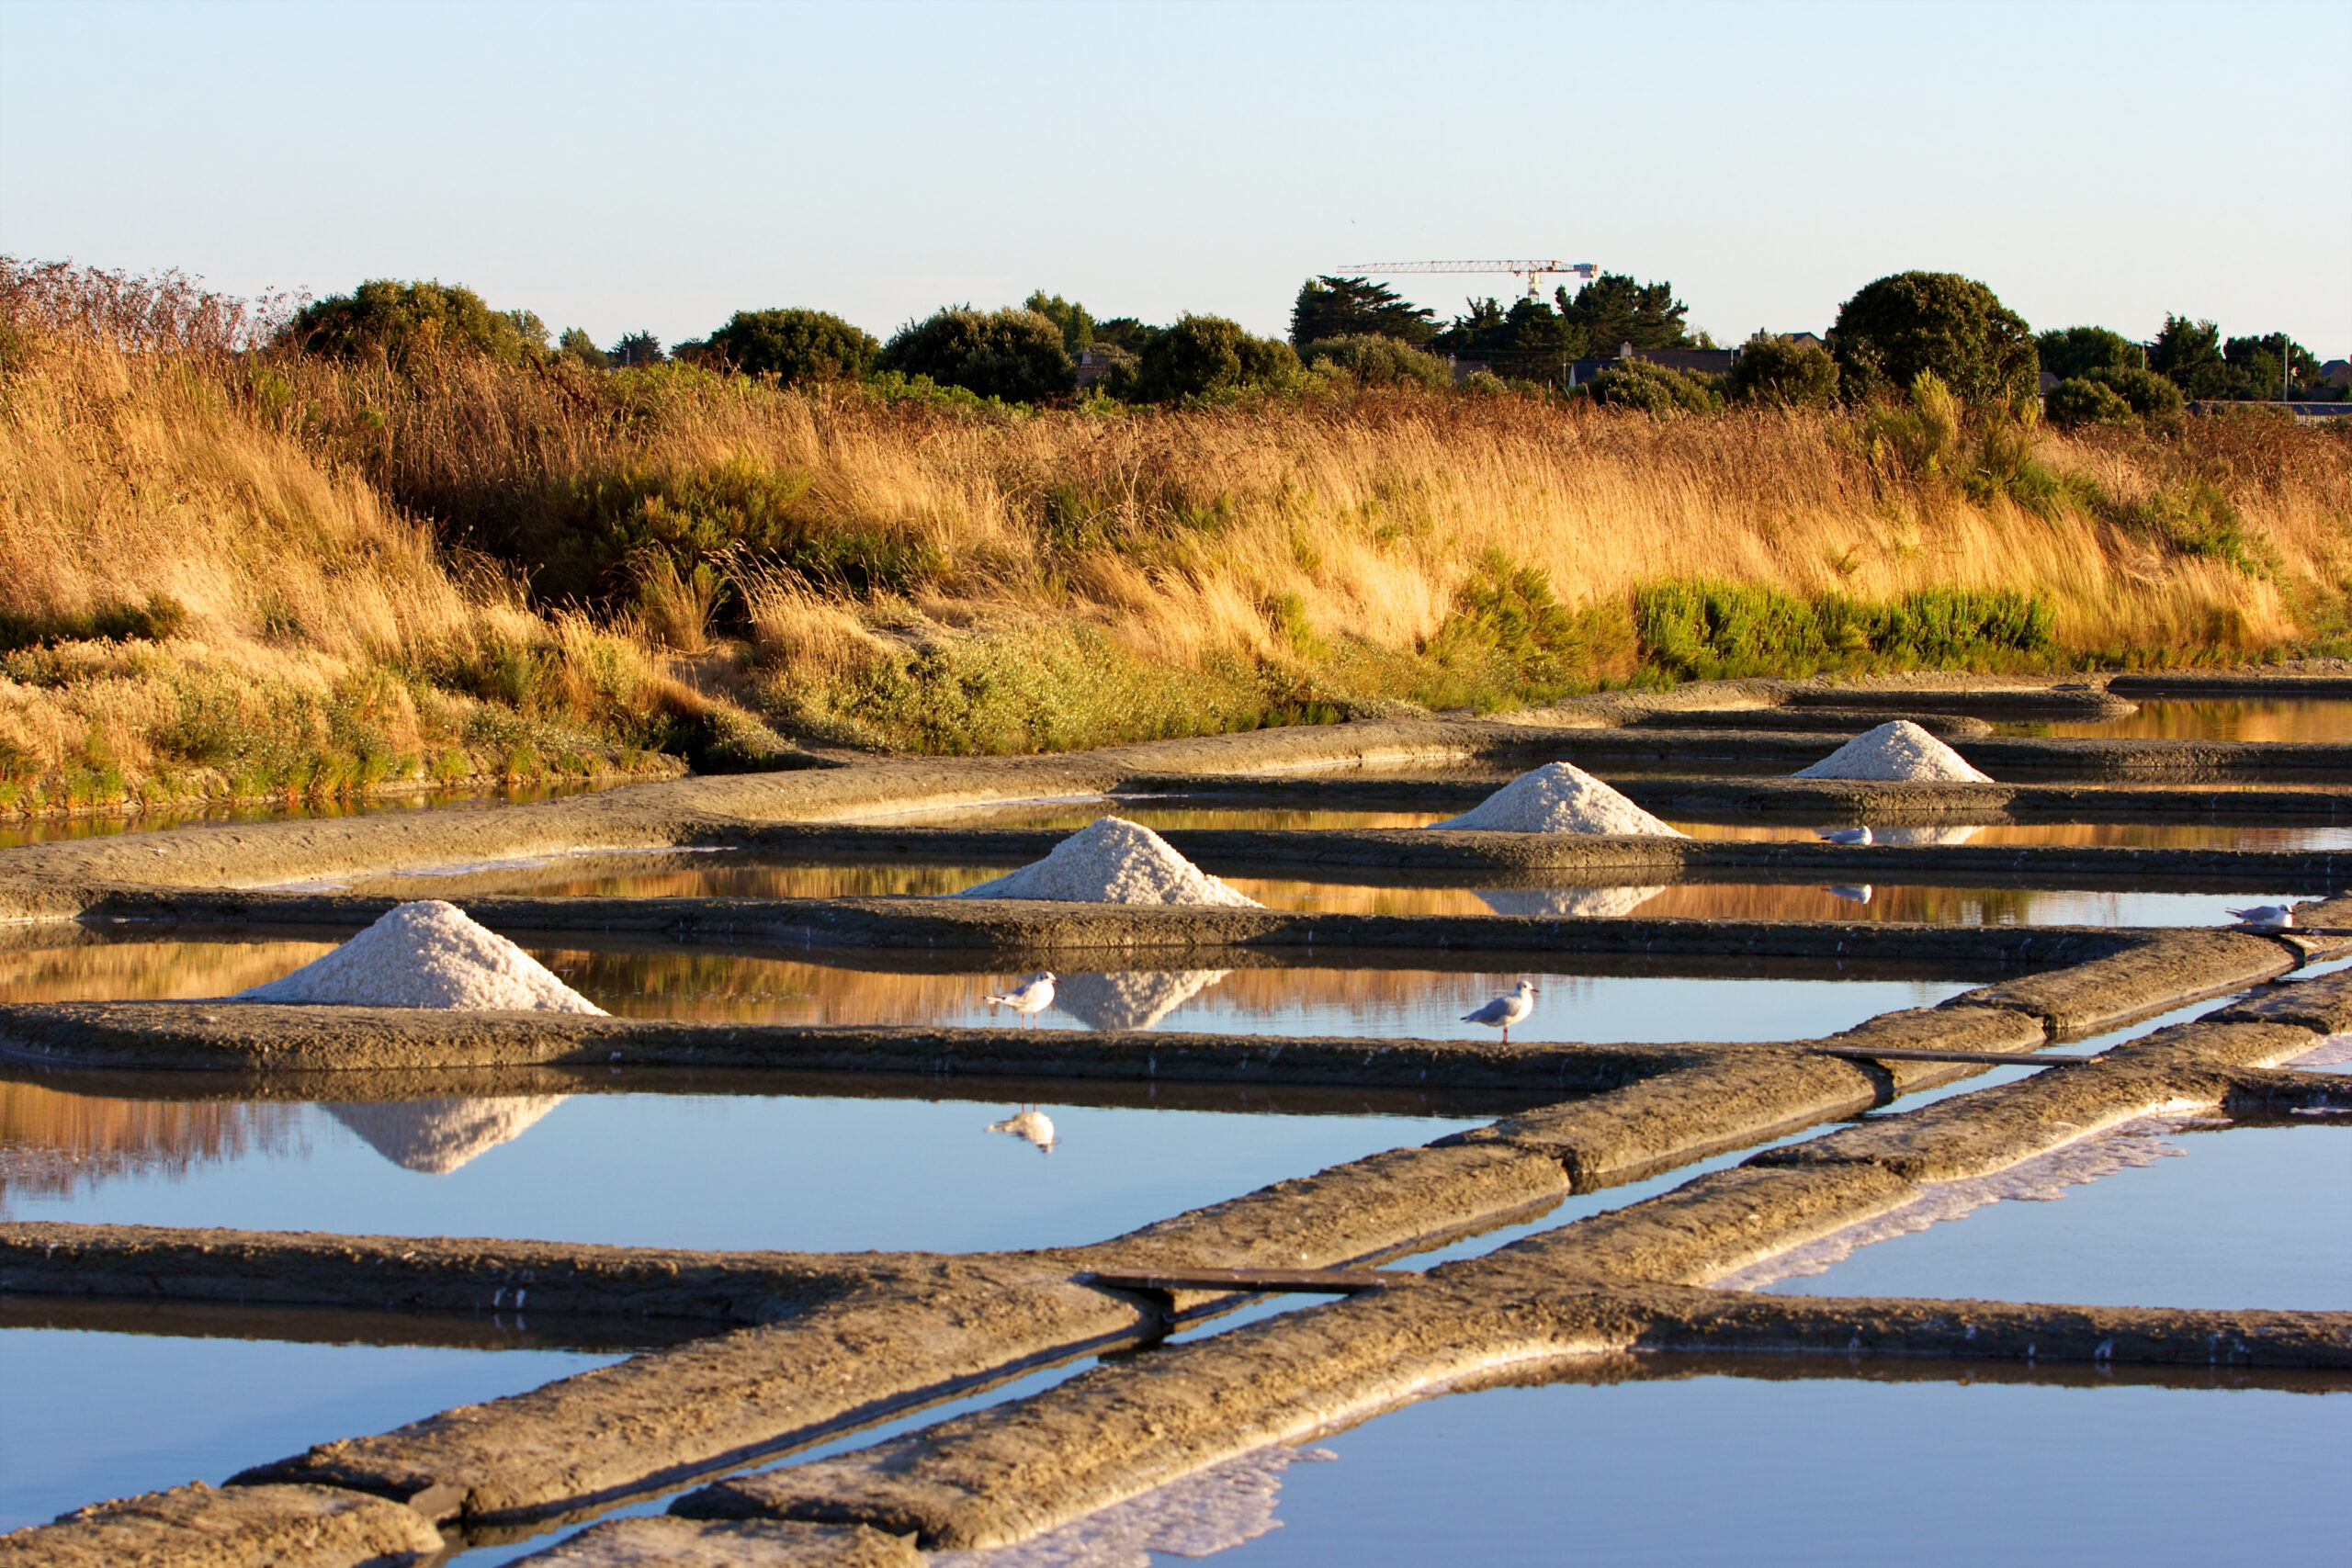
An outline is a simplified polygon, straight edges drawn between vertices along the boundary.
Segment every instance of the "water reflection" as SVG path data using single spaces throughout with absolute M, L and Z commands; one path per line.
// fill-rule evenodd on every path
M 1502 915 L 1543 917 L 1615 918 L 1629 915 L 1666 889 L 1659 886 L 1611 886 L 1598 887 L 1478 890 L 1474 896 L 1492 912 Z
M 1096 1030 L 1148 1029 L 1160 1022 L 1174 1010 L 1227 976 L 1227 970 L 1189 970 L 1074 974 L 1059 979 L 1054 1004 L 1062 1011 Z
M 515 1138 L 564 1101 L 562 1095 L 422 1100 L 382 1103 L 332 1104 L 326 1111 L 390 1162 L 408 1170 L 438 1176 L 455 1171 L 487 1150 Z
M 2352 699 L 2233 699 L 2213 700 L 2152 699 L 2134 697 L 2140 711 L 2124 718 L 2099 722 L 2053 722 L 2035 724 L 1996 724 L 1996 734 L 2106 738 L 2200 739 L 2258 742 L 2334 742 L 2352 739 Z

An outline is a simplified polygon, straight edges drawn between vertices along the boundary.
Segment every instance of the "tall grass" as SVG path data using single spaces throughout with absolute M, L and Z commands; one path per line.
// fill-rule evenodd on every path
M 9 498 L 0 608 L 40 630 L 166 597 L 186 620 L 164 643 L 365 709 L 410 745 L 393 694 L 348 672 L 390 671 L 419 712 L 440 701 L 653 747 L 741 705 L 818 739 L 941 750 L 1021 750 L 1420 706 L 1494 708 L 1598 684 L 1706 673 L 1961 664 L 2046 669 L 2267 657 L 2341 637 L 2352 577 L 2352 446 L 2342 434 L 2240 419 L 2192 419 L 2179 434 L 1983 423 L 1924 384 L 1905 402 L 1852 412 L 1747 410 L 1672 420 L 1552 399 L 1363 389 L 1195 408 L 1035 411 L 867 388 L 792 390 L 680 366 L 617 372 L 503 367 L 454 351 L 369 365 L 263 353 L 203 310 L 88 309 L 91 325 L 11 327 L 0 478 Z M 11 660 L 101 645 L 119 664 L 146 644 L 50 641 Z M 32 749 L 69 756 L 70 723 Z M 211 322 L 175 340 L 152 321 Z

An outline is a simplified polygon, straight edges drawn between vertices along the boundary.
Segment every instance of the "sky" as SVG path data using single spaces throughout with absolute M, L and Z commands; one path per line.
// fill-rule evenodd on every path
M 1871 278 L 1917 267 L 1978 277 L 2037 329 L 2089 322 L 2152 337 L 2168 311 L 2216 321 L 2233 336 L 2285 330 L 2326 358 L 2352 355 L 2352 178 L 2341 144 L 2343 83 L 2352 79 L 2352 4 L 983 4 L 253 3 L 0 0 L 0 254 L 141 271 L 176 266 L 230 292 L 345 292 L 366 277 L 438 277 L 609 344 L 628 331 L 700 337 L 740 309 L 800 305 L 836 311 L 881 336 L 945 303 L 1012 304 L 1037 288 L 1147 321 L 1206 311 L 1279 333 L 1302 279 L 1368 261 L 1540 257 L 1668 281 L 1716 339 L 1827 327 L 1841 302 Z M 1471 294 L 1511 296 L 1513 277 L 1399 276 L 1400 291 L 1450 317 Z

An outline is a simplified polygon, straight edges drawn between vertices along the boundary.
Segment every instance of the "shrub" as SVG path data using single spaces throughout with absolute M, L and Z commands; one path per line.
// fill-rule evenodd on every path
M 1365 385 L 1416 385 L 1435 389 L 1452 387 L 1453 372 L 1443 360 L 1418 350 L 1393 337 L 1364 334 L 1320 340 L 1307 344 L 1299 357 L 1313 367 L 1327 364 L 1348 372 Z
M 31 615 L 0 609 L 0 651 L 9 652 L 68 641 L 107 640 L 162 640 L 177 633 L 187 621 L 187 609 L 170 595 L 159 592 L 150 594 L 143 604 L 102 604 L 87 611 L 72 614 Z
M 1637 358 L 1619 359 L 1587 384 L 1594 400 L 1603 404 L 1641 410 L 1656 418 L 1713 412 L 1721 406 L 1710 378 L 1674 370 Z
M 944 309 L 926 320 L 903 326 L 879 352 L 876 367 L 1014 402 L 1033 402 L 1070 392 L 1075 382 L 1061 327 L 1049 318 L 1028 309 L 1007 309 L 985 313 L 965 305 Z
M 353 293 L 321 299 L 299 311 L 281 332 L 279 341 L 304 351 L 345 358 L 383 357 L 396 364 L 450 346 L 465 346 L 503 364 L 539 363 L 548 358 L 547 329 L 529 310 L 494 311 L 471 289 L 461 286 L 380 279 L 363 282 Z
M 596 345 L 589 333 L 583 329 L 573 327 L 565 330 L 559 340 L 557 349 L 558 357 L 570 360 L 587 368 L 600 369 L 607 367 L 610 362 L 607 355 Z
M 2063 380 L 2043 397 L 2044 418 L 2059 428 L 2072 428 L 2086 424 L 2130 423 L 2135 416 L 2131 403 L 2116 390 L 2102 381 L 2078 378 Z
M 1846 397 L 1855 400 L 1883 398 L 1910 386 L 1921 373 L 1932 373 L 1966 404 L 2020 403 L 2038 390 L 2038 354 L 2026 324 L 1983 284 L 1953 274 L 1910 272 L 1878 279 L 1844 303 L 1830 333 L 1830 348 L 1840 368 Z
M 1787 408 L 1824 405 L 1836 401 L 1840 369 L 1826 350 L 1816 344 L 1796 344 L 1786 338 L 1759 333 L 1747 344 L 1723 380 L 1723 389 L 1729 400 Z
M 741 372 L 778 376 L 782 385 L 862 378 L 872 371 L 880 346 L 871 334 L 831 313 L 804 309 L 770 309 L 735 313 L 727 325 L 710 334 L 707 344 Z
M 2162 376 L 2138 367 L 2122 367 L 2094 370 L 2083 379 L 2109 389 L 2130 406 L 2132 412 L 2152 423 L 2177 422 L 2184 411 L 2185 400 L 2180 389 Z
M 1188 314 L 1152 339 L 1140 355 L 1132 379 L 1124 378 L 1116 393 L 1145 401 L 1166 401 L 1209 396 L 1284 382 L 1299 371 L 1298 357 L 1286 343 L 1253 336 L 1229 319 Z
M 2142 345 L 2109 329 L 2089 326 L 2046 330 L 2035 338 L 2040 368 L 2064 379 L 2086 378 L 2095 371 L 2120 368 L 2144 369 L 2147 355 Z

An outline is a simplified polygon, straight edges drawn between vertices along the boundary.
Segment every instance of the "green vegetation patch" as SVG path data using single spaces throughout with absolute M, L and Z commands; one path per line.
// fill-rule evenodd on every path
M 1970 668 L 2007 667 L 2045 660 L 2053 651 L 2054 615 L 2040 597 L 2007 590 L 1927 589 L 1890 602 L 1872 603 L 1832 592 L 1812 601 L 1774 589 L 1702 579 L 1666 581 L 1639 588 L 1634 595 L 1634 619 L 1644 662 L 1677 678 L 1707 679 L 1758 675 L 1797 675 L 1826 670 L 1908 668 L 1928 665 Z
M 99 605 L 86 611 L 66 614 L 28 614 L 0 609 L 0 652 L 11 652 L 70 641 L 161 640 L 176 633 L 187 621 L 186 608 L 171 596 L 157 592 L 140 604 L 122 603 Z

